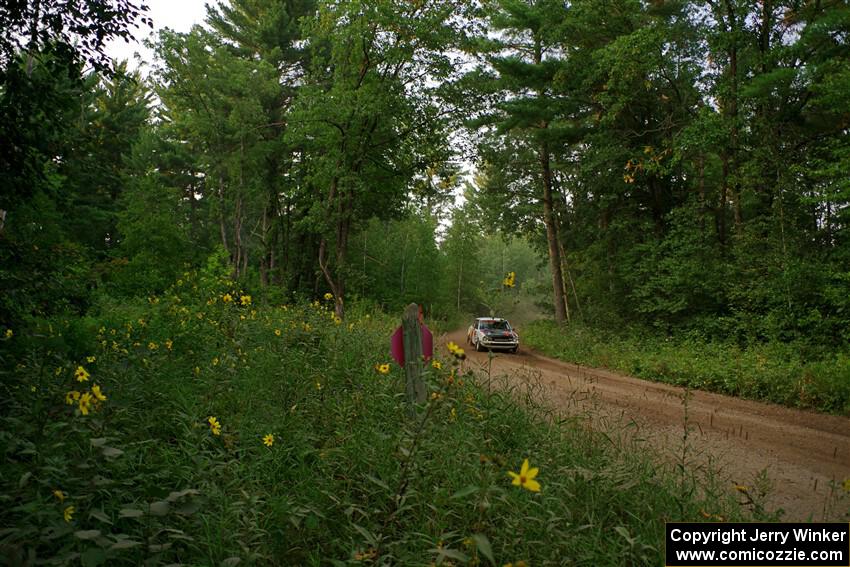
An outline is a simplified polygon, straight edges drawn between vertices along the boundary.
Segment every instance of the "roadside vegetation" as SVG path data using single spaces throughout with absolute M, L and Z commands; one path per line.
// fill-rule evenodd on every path
M 850 353 L 825 351 L 815 354 L 803 345 L 777 342 L 757 343 L 743 347 L 727 341 L 709 341 L 703 338 L 688 338 L 686 334 L 661 337 L 634 328 L 629 331 L 607 331 L 578 324 L 562 326 L 546 321 L 538 321 L 523 328 L 523 339 L 526 344 L 550 356 L 582 365 L 607 368 L 641 378 L 729 395 L 850 416 Z
M 663 550 L 663 519 L 750 518 L 753 511 L 728 500 L 728 487 L 713 486 L 711 476 L 678 470 L 629 446 L 628 438 L 589 432 L 576 421 L 557 422 L 540 407 L 516 402 L 530 392 L 488 391 L 488 377 L 442 348 L 428 370 L 429 400 L 412 419 L 404 406 L 403 372 L 388 358 L 388 336 L 398 321 L 364 304 L 350 306 L 345 323 L 335 317 L 331 296 L 310 302 L 272 306 L 228 281 L 226 264 L 213 261 L 203 270 L 187 272 L 162 294 L 129 303 L 102 297 L 84 318 L 41 319 L 25 334 L 12 331 L 3 341 L 0 491 L 1 555 L 13 564 L 76 563 L 88 566 L 126 564 L 401 564 L 536 565 L 568 559 L 578 564 L 659 564 Z

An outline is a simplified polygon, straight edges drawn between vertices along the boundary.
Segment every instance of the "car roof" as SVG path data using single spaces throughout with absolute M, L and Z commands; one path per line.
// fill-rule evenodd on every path
M 495 317 L 480 317 L 475 319 L 475 321 L 507 321 L 507 319 Z

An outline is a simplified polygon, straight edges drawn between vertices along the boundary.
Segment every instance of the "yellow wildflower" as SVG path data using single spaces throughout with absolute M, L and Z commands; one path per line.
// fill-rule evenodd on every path
M 194 368 L 194 372 L 195 376 L 199 376 L 201 371 L 199 367 L 197 366 L 195 367 Z
M 224 303 L 228 303 L 232 301 L 232 296 L 228 293 L 227 293 L 222 296 L 222 300 Z
M 96 361 L 96 357 L 94 356 L 89 356 L 85 358 L 88 363 L 93 363 Z
M 212 361 L 213 366 L 217 366 L 219 363 L 220 362 L 218 357 L 214 357 Z
M 455 343 L 450 341 L 447 345 L 447 350 L 457 358 L 462 359 L 466 358 L 465 357 L 465 352 L 463 348 L 461 348 Z
M 90 375 L 82 366 L 78 366 L 75 372 L 74 376 L 78 382 L 83 382 L 88 381 Z
M 377 550 L 373 549 L 374 548 L 370 548 L 365 551 L 359 551 L 354 554 L 354 559 L 357 561 L 365 561 L 375 559 L 377 556 Z
M 88 415 L 93 402 L 93 398 L 90 392 L 86 392 L 81 394 L 78 404 L 79 404 L 79 409 L 82 415 Z
M 96 384 L 92 386 L 91 391 L 95 398 L 99 401 L 106 401 L 107 397 L 102 393 L 99 385 Z
M 435 359 L 433 361 L 432 359 L 431 365 L 433 368 L 438 370 L 442 367 L 440 362 Z
M 282 335 L 282 331 L 279 329 L 275 329 L 274 332 L 275 335 L 279 337 Z
M 158 348 L 158 344 L 152 341 L 148 343 L 148 349 L 152 351 L 157 350 Z
M 172 350 L 173 345 L 173 341 L 170 339 L 166 339 L 164 342 L 165 345 L 168 350 Z
M 5 335 L 4 335 L 6 339 L 9 339 L 13 337 L 14 333 L 12 329 L 8 329 L 5 331 Z
M 250 295 L 244 295 L 240 297 L 240 301 L 242 306 L 248 306 L 252 303 L 252 299 Z
M 69 523 L 72 519 L 75 511 L 75 507 L 73 506 L 69 506 L 64 509 L 63 515 L 65 521 Z
M 66 393 L 65 400 L 67 405 L 74 405 L 80 398 L 80 392 L 76 391 L 70 391 Z
M 519 473 L 508 471 L 508 475 L 513 478 L 512 483 L 513 485 L 522 487 L 533 492 L 540 492 L 540 484 L 535 479 L 539 470 L 537 467 L 533 468 L 529 468 L 529 463 L 528 459 L 525 459 Z
M 269 433 L 263 437 L 263 442 L 266 446 L 271 447 L 274 443 L 275 439 L 273 434 Z
M 221 425 L 217 418 L 213 416 L 208 416 L 208 423 L 210 427 L 212 434 L 218 436 L 221 432 Z
M 333 294 L 332 294 L 329 292 L 324 294 L 324 299 L 329 301 L 333 299 Z
M 65 496 L 64 492 L 60 490 L 56 489 L 51 493 L 61 502 L 59 503 L 64 502 Z
M 315 384 L 316 389 L 319 391 L 320 391 L 324 388 L 323 387 L 321 383 L 317 381 Z
M 390 371 L 390 364 L 388 363 L 383 363 L 385 364 L 375 365 L 375 369 L 380 373 L 385 375 L 389 373 Z
M 336 325 L 340 325 L 342 321 L 340 317 L 334 315 L 333 320 Z

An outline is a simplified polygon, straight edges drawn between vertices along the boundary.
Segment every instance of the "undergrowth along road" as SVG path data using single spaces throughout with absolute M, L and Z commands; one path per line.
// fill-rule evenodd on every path
M 346 322 L 334 315 L 331 295 L 315 302 L 273 306 L 249 295 L 212 268 L 199 274 L 188 273 L 164 294 L 137 301 L 102 300 L 86 317 L 39 321 L 4 338 L 0 406 L 0 525 L 11 526 L 0 535 L 0 556 L 12 564 L 47 562 L 101 565 L 154 563 L 304 565 L 419 565 L 433 562 L 476 565 L 526 562 L 532 565 L 560 564 L 564 558 L 585 565 L 658 565 L 663 551 L 664 519 L 698 521 L 720 516 L 731 520 L 772 518 L 767 512 L 737 508 L 710 479 L 676 476 L 674 466 L 660 467 L 627 439 L 590 432 L 580 423 L 557 423 L 542 404 L 515 402 L 535 389 L 519 383 L 511 391 L 491 388 L 498 378 L 439 348 L 437 364 L 428 367 L 429 396 L 415 420 L 407 417 L 402 372 L 389 362 L 389 336 L 399 321 L 367 307 L 349 306 Z
M 744 398 L 841 415 L 850 415 L 850 351 L 826 351 L 803 342 L 785 343 L 777 341 L 751 344 L 745 348 L 730 342 L 709 341 L 703 338 L 649 336 L 637 329 L 616 333 L 580 325 L 558 326 L 551 321 L 537 320 L 523 327 L 524 342 L 542 353 L 558 359 L 591 367 L 601 367 L 644 379 Z

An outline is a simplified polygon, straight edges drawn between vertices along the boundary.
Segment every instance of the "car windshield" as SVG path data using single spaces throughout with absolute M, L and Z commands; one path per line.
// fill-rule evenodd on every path
M 505 320 L 493 321 L 495 320 L 482 320 L 480 323 L 480 329 L 485 330 L 510 330 L 510 324 Z

